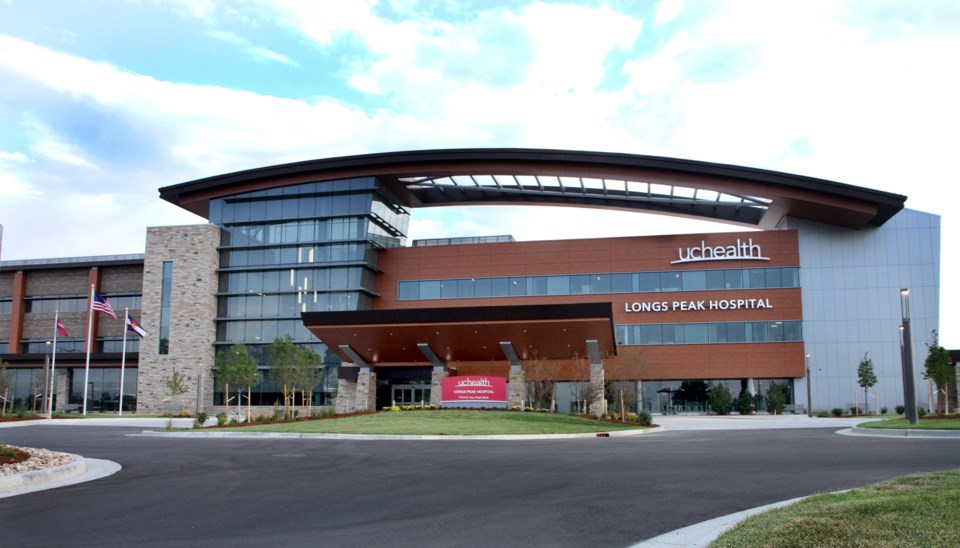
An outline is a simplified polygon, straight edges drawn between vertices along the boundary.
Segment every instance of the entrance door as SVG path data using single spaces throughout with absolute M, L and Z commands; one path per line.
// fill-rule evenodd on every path
M 431 391 L 430 385 L 424 382 L 416 383 L 394 384 L 392 388 L 392 397 L 394 405 L 417 405 L 430 403 Z

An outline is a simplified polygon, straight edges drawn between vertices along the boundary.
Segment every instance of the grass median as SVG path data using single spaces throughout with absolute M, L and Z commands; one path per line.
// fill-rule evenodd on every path
M 885 546 L 956 546 L 960 535 L 960 469 L 943 472 L 916 474 L 842 493 L 815 495 L 790 506 L 750 517 L 717 539 L 711 546 L 720 548 L 754 546 L 807 547 Z
M 935 417 L 931 418 L 920 418 L 917 425 L 911 425 L 908 420 L 904 418 L 863 423 L 857 425 L 858 428 L 889 429 L 912 429 L 935 430 L 960 430 L 960 417 L 954 418 L 944 418 Z
M 243 426 L 218 430 L 233 430 L 247 432 L 329 433 L 346 434 L 416 435 L 513 435 L 536 434 L 566 434 L 607 432 L 643 428 L 639 426 L 599 421 L 577 416 L 529 412 L 450 410 L 382 412 L 373 414 L 283 423 Z

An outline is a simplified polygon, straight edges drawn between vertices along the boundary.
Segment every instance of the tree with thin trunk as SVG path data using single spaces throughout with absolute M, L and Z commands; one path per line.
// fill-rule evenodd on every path
M 290 391 L 295 390 L 298 379 L 297 363 L 300 347 L 294 343 L 291 337 L 287 335 L 282 338 L 278 337 L 270 344 L 267 350 L 269 371 L 270 376 L 277 385 L 283 387 L 284 403 L 284 413 L 287 418 L 292 414 L 290 408 L 291 403 L 289 395 Z
M 226 415 L 229 416 L 230 384 L 236 385 L 249 376 L 250 369 L 256 374 L 256 360 L 250 356 L 245 345 L 237 342 L 226 351 L 218 354 L 215 360 L 217 381 L 225 386 L 224 406 Z
M 549 409 L 552 413 L 555 400 L 555 388 L 556 382 L 551 373 L 557 366 L 542 358 L 535 352 L 532 359 L 526 362 L 523 367 L 528 402 L 531 407 L 539 409 Z
M 926 343 L 928 354 L 925 361 L 923 377 L 933 382 L 937 388 L 939 401 L 938 410 L 942 407 L 944 414 L 949 412 L 948 406 L 947 389 L 948 384 L 956 382 L 956 368 L 950 365 L 949 352 L 938 343 L 938 330 L 932 330 L 932 343 Z
M 868 353 L 865 353 L 863 358 L 858 365 L 858 385 L 864 389 L 864 412 L 869 414 L 868 395 L 868 389 L 876 385 L 878 380 L 875 374 L 872 361 L 869 357 Z
M 312 396 L 313 388 L 322 381 L 323 375 L 323 370 L 321 366 L 322 359 L 320 355 L 315 352 L 311 349 L 297 346 L 294 365 L 294 385 L 299 385 L 301 388 L 301 413 L 303 414 L 305 401 L 309 400 L 312 404 Z
M 0 360 L 0 395 L 2 395 L 3 400 L 0 404 L 0 416 L 5 416 L 7 411 L 9 391 L 11 384 L 11 375 L 7 368 L 8 363 Z

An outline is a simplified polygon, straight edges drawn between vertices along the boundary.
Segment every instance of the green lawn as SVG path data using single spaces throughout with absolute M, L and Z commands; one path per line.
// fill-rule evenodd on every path
M 488 435 L 582 433 L 605 432 L 628 429 L 635 429 L 640 427 L 596 421 L 576 416 L 525 412 L 454 410 L 383 412 L 375 414 L 278 424 L 237 427 L 225 430 L 273 432 L 312 433 L 436 435 Z
M 863 423 L 856 425 L 860 428 L 891 429 L 914 429 L 937 430 L 960 430 L 960 418 L 940 419 L 930 419 L 920 418 L 917 425 L 910 425 L 909 421 L 904 418 L 890 420 L 878 421 Z
M 908 546 L 957 546 L 960 538 L 960 469 L 943 472 L 911 475 L 839 494 L 822 494 L 805 499 L 794 505 L 752 516 L 720 537 L 710 546 L 719 547 L 770 546 L 785 547 Z

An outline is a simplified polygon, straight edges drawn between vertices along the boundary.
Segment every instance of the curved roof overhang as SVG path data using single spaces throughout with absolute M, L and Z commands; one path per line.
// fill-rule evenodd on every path
M 606 356 L 615 356 L 617 351 L 614 334 L 612 304 L 608 302 L 535 305 L 493 306 L 419 309 L 397 309 L 302 313 L 302 319 L 306 327 L 344 361 L 379 366 L 431 365 L 432 359 L 442 362 L 506 361 L 511 357 L 503 351 L 508 344 L 515 359 L 564 359 L 588 355 L 588 341 L 593 341 L 599 353 Z
M 301 183 L 373 176 L 384 182 L 411 207 L 506 204 L 574 206 L 631 210 L 701 218 L 761 228 L 775 228 L 786 215 L 851 228 L 881 225 L 904 207 L 905 196 L 809 177 L 759 169 L 681 159 L 614 153 L 527 149 L 457 149 L 372 154 L 297 162 L 220 175 L 161 188 L 161 198 L 207 218 L 210 200 L 236 194 Z

